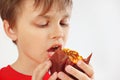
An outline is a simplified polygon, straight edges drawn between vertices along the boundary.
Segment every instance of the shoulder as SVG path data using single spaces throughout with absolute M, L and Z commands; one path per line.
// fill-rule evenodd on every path
M 9 70 L 9 65 L 0 69 L 0 73 L 1 73 L 5 72 Z
M 0 76 L 4 75 L 5 74 L 9 71 L 9 65 L 0 69 Z
M 31 80 L 31 76 L 28 76 L 18 72 L 15 70 L 9 65 L 0 69 L 0 80 Z

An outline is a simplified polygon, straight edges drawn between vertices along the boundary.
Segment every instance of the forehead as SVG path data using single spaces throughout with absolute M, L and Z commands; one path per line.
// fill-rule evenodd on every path
M 58 12 L 63 11 L 67 11 L 65 12 L 71 11 L 72 7 L 72 1 L 70 0 L 25 0 L 25 2 L 24 7 L 26 7 L 22 9 L 26 10 L 25 9 L 25 8 L 31 10 L 33 11 L 37 11 L 41 12 L 41 15 L 46 14 L 48 12 L 50 11 L 48 10 L 56 11 L 60 11 Z

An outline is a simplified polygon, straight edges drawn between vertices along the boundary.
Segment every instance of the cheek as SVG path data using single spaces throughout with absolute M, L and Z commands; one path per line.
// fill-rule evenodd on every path
M 46 49 L 45 41 L 46 43 L 46 39 L 45 36 L 40 35 L 40 32 L 39 34 L 36 32 L 32 32 L 26 31 L 26 33 L 21 33 L 21 35 L 20 35 L 18 40 L 19 46 L 19 47 L 21 51 L 22 52 L 28 57 L 33 60 L 37 61 L 38 62 L 42 62 L 48 57 L 46 52 L 44 51 L 46 51 L 45 47 Z
M 68 27 L 64 29 L 64 38 L 65 44 L 68 38 L 69 31 L 69 27 Z
M 40 50 L 44 47 L 43 44 L 44 42 L 45 44 L 45 36 L 42 36 L 41 33 L 39 33 L 35 31 L 30 30 L 26 30 L 26 31 L 23 32 L 25 33 L 20 33 L 18 40 L 20 45 L 21 45 L 21 49 L 22 48 L 26 51 L 30 51 L 28 52 L 32 51 L 36 52 Z

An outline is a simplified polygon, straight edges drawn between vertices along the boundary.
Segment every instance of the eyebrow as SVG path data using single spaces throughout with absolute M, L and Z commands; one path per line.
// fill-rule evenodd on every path
M 39 15 L 39 16 L 49 19 L 51 18 L 51 15 Z M 63 15 L 63 18 L 69 18 L 70 16 L 70 14 L 67 14 Z

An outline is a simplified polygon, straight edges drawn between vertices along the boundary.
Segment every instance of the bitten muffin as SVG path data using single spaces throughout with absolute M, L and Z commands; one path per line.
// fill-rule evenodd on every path
M 81 55 L 80 56 L 78 52 L 73 50 L 67 49 L 60 49 L 60 48 L 56 50 L 54 54 L 50 59 L 52 63 L 52 65 L 50 69 L 51 74 L 53 74 L 55 72 L 60 72 L 61 71 L 65 73 L 71 77 L 72 78 L 76 80 L 78 80 L 76 78 L 69 74 L 65 71 L 65 67 L 68 65 L 70 65 L 83 72 L 85 72 L 83 70 L 79 68 L 76 64 L 79 60 L 83 60 L 86 64 L 89 64 L 90 59 L 92 55 L 91 53 L 85 60 Z M 59 80 L 58 78 L 57 80 Z

